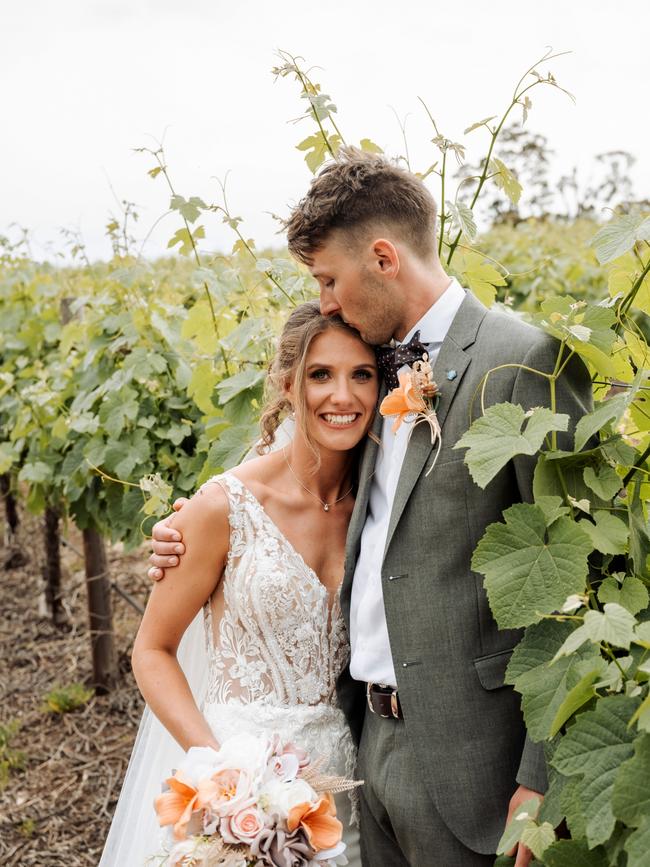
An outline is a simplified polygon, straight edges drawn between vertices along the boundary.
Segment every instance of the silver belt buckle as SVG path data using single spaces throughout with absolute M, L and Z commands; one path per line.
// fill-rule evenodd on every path
M 399 710 L 398 705 L 397 690 L 393 690 L 391 694 L 391 710 L 392 714 L 395 719 L 399 719 Z

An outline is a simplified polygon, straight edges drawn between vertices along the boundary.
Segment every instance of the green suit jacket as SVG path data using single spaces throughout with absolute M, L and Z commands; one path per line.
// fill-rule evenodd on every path
M 442 389 L 437 413 L 442 429 L 443 446 L 434 470 L 426 477 L 433 455 L 427 424 L 415 427 L 403 463 L 392 509 L 381 575 L 388 631 L 406 729 L 434 804 L 451 831 L 475 852 L 493 853 L 502 830 L 508 803 L 518 782 L 542 793 L 548 786 L 542 748 L 526 739 L 518 695 L 504 683 L 504 673 L 513 649 L 522 636 L 519 630 L 499 631 L 490 611 L 481 576 L 471 570 L 472 553 L 489 524 L 501 520 L 503 511 L 516 502 L 532 500 L 533 457 L 515 457 L 483 490 L 473 483 L 463 459 L 465 451 L 452 448 L 480 412 L 480 398 L 471 403 L 484 374 L 496 366 L 512 363 L 552 372 L 560 344 L 539 330 L 503 312 L 488 310 L 468 292 L 444 341 L 434 366 L 434 379 Z M 486 405 L 508 401 L 530 407 L 550 404 L 549 381 L 516 367 L 505 367 L 490 375 L 484 397 Z M 361 462 L 358 494 L 348 533 L 344 579 L 341 592 L 342 609 L 348 626 L 352 583 L 378 446 L 369 438 Z M 586 368 L 576 356 L 569 362 L 556 387 L 556 410 L 571 415 L 570 432 L 557 437 L 560 448 L 571 448 L 571 431 L 579 417 L 592 408 L 592 387 Z M 346 668 L 338 683 L 339 700 L 358 742 L 364 721 L 364 685 L 352 680 Z M 378 414 L 373 430 L 380 435 L 382 420 Z

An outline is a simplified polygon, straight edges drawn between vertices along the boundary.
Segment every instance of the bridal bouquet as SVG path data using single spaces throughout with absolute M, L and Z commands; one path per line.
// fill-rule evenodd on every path
M 305 752 L 291 743 L 282 743 L 277 736 L 270 740 L 266 737 L 240 734 L 226 740 L 218 751 L 211 748 L 190 748 L 179 768 L 166 782 L 167 789 L 154 800 L 160 826 L 170 826 L 169 845 L 158 863 L 183 867 L 301 867 L 308 864 L 323 867 L 346 863 L 341 823 L 336 817 L 333 793 L 348 790 L 359 784 L 344 778 L 321 774 L 319 761 L 312 762 Z

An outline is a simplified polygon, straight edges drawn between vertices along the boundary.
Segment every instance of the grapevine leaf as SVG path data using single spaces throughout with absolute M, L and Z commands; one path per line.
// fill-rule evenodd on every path
M 179 195 L 173 195 L 170 204 L 170 209 L 179 211 L 186 221 L 193 224 L 200 215 L 202 209 L 207 207 L 204 201 L 198 197 L 192 197 L 188 200 Z
M 617 647 L 628 649 L 634 638 L 635 617 L 628 611 L 620 605 L 614 602 L 609 602 L 604 605 L 604 611 L 589 610 L 585 613 L 583 623 L 566 640 L 557 653 L 555 659 L 571 654 L 586 641 L 590 641 L 595 644 L 606 642 Z
M 568 693 L 558 708 L 552 722 L 549 734 L 553 738 L 574 714 L 597 694 L 594 685 L 604 674 L 608 664 L 603 660 L 598 658 L 598 666 L 585 674 Z
M 571 632 L 570 624 L 556 621 L 544 620 L 528 629 L 519 645 L 515 648 L 506 673 L 506 683 L 512 684 L 522 696 L 522 710 L 529 735 L 533 741 L 540 741 L 549 737 L 551 729 L 561 707 L 569 695 L 572 683 L 583 664 L 589 671 L 599 668 L 600 655 L 597 649 L 590 645 L 582 649 L 576 656 L 563 658 L 556 663 L 550 664 L 563 639 Z
M 525 829 L 538 814 L 541 803 L 541 799 L 537 796 L 526 801 L 520 805 L 515 814 L 507 826 L 497 846 L 497 855 L 504 854 L 514 847 L 520 840 Z
M 637 828 L 627 839 L 623 847 L 628 854 L 627 867 L 648 867 L 648 854 L 650 851 L 650 817 L 645 816 Z
M 499 158 L 493 158 L 490 162 L 489 170 L 494 175 L 493 179 L 498 187 L 503 190 L 512 203 L 516 205 L 520 198 L 522 190 L 522 186 L 514 174 L 505 165 Z
M 455 203 L 447 200 L 446 205 L 447 212 L 452 215 L 452 231 L 454 234 L 460 230 L 467 240 L 471 243 L 475 240 L 477 233 L 477 229 L 476 224 L 472 210 L 467 206 L 460 202 Z
M 512 506 L 503 513 L 505 523 L 494 523 L 488 527 L 473 556 L 472 568 L 486 576 L 485 585 L 493 614 L 500 628 L 514 628 L 526 626 L 537 621 L 540 614 L 547 614 L 560 609 L 569 595 L 583 593 L 587 574 L 587 557 L 593 548 L 589 538 L 572 519 L 565 517 L 558 518 L 548 529 L 542 510 L 538 506 L 520 503 Z
M 299 150 L 306 151 L 305 160 L 310 170 L 315 173 L 331 153 L 336 154 L 342 142 L 339 136 L 336 134 L 324 137 L 319 131 L 305 139 L 295 147 Z
M 480 127 L 485 126 L 492 120 L 494 120 L 496 116 L 491 116 L 472 124 L 464 130 L 464 135 L 465 135 L 475 130 Z
M 626 214 L 613 219 L 596 233 L 591 243 L 595 251 L 600 264 L 605 264 L 618 258 L 633 248 L 636 242 L 640 240 L 650 240 L 650 218 L 639 214 Z
M 628 517 L 630 532 L 630 556 L 634 564 L 635 571 L 640 575 L 646 575 L 650 556 L 650 520 L 646 517 L 643 500 L 641 496 L 641 486 L 636 484 L 628 507 Z
M 578 795 L 586 820 L 586 837 L 591 848 L 606 841 L 614 830 L 615 818 L 612 808 L 612 796 L 614 785 L 622 763 L 632 755 L 634 734 L 628 727 L 628 722 L 638 704 L 638 700 L 616 694 L 600 699 L 595 709 L 581 713 L 560 742 L 550 763 L 565 776 L 577 776 L 581 778 L 577 786 Z
M 591 465 L 584 468 L 584 480 L 586 485 L 603 500 L 609 500 L 622 488 L 622 480 L 614 468 L 606 464 L 604 464 L 594 469 Z
M 464 459 L 474 480 L 481 488 L 485 488 L 495 475 L 517 454 L 534 455 L 540 448 L 546 435 L 551 431 L 566 431 L 568 426 L 568 414 L 554 414 L 551 410 L 544 407 L 538 407 L 526 413 L 521 406 L 508 403 L 501 403 L 490 406 L 482 416 L 476 420 L 459 441 L 454 445 L 454 449 L 466 448 L 468 451 Z
M 544 864 L 548 867 L 609 867 L 606 855 L 602 848 L 590 849 L 585 840 L 559 840 L 544 851 Z
M 650 732 L 650 693 L 644 700 L 633 716 L 630 721 L 630 725 L 634 725 L 636 723 L 640 731 Z
M 581 522 L 580 526 L 591 538 L 594 549 L 606 554 L 614 554 L 627 552 L 629 533 L 628 527 L 620 518 L 610 512 L 604 511 L 595 511 L 592 516 L 597 523 L 594 524 L 587 520 Z
M 650 818 L 650 788 L 647 783 L 650 778 L 650 734 L 643 733 L 634 743 L 634 755 L 624 762 L 614 784 L 612 800 L 612 806 L 615 817 L 628 825 L 637 826 L 645 819 Z
M 620 586 L 615 577 L 609 576 L 601 583 L 598 593 L 598 598 L 601 603 L 615 602 L 622 606 L 633 615 L 637 614 L 648 606 L 649 599 L 648 590 L 641 580 L 633 576 L 626 577 Z
M 520 839 L 521 843 L 529 848 L 537 859 L 541 859 L 546 850 L 556 839 L 555 833 L 553 828 L 547 821 L 539 825 L 531 823 L 526 826 L 523 831 Z
M 627 408 L 628 398 L 624 393 L 599 403 L 595 410 L 581 417 L 576 426 L 574 447 L 577 452 L 582 450 L 592 436 L 598 432 L 606 425 L 612 422 L 617 423 Z
M 252 388 L 264 380 L 265 376 L 265 372 L 257 368 L 251 367 L 236 374 L 218 383 L 217 388 L 221 405 L 223 405 L 246 389 Z
M 209 476 L 216 471 L 230 468 L 238 464 L 249 449 L 258 431 L 257 425 L 250 426 L 228 427 L 219 437 L 218 441 L 211 446 L 206 463 L 210 468 Z M 203 479 L 206 471 L 202 471 L 200 478 Z
M 379 154 L 383 153 L 383 149 L 371 140 L 367 138 L 363 138 L 360 142 L 360 148 L 364 151 L 370 153 L 374 153 Z

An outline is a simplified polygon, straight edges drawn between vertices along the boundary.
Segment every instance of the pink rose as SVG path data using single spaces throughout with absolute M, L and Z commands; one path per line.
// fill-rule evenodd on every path
M 242 843 L 250 845 L 259 834 L 264 827 L 263 815 L 254 807 L 249 807 L 232 816 L 224 817 L 220 823 L 220 832 L 225 842 L 235 845 Z
M 215 816 L 233 815 L 250 806 L 255 802 L 252 792 L 252 783 L 248 772 L 244 770 L 225 769 L 214 774 L 211 778 L 200 780 L 198 787 L 198 803 L 200 807 L 206 808 Z

